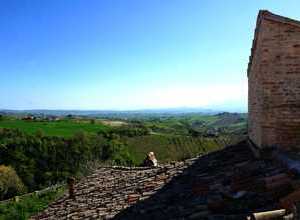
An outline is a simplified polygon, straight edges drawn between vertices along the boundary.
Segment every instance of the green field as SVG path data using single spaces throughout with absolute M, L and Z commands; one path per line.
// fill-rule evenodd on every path
M 178 116 L 173 116 L 162 118 L 156 118 L 145 120 L 144 123 L 147 127 L 151 129 L 153 133 L 160 134 L 169 134 L 184 135 L 188 135 L 191 130 L 197 131 L 203 134 L 210 130 L 218 130 L 223 129 L 223 133 L 226 129 L 229 134 L 231 130 L 238 131 L 238 129 L 242 129 L 246 128 L 247 114 L 226 113 L 222 113 L 224 114 L 212 115 L 190 114 Z
M 149 135 L 147 136 L 142 136 L 131 138 L 125 138 L 124 142 L 128 144 L 130 154 L 132 155 L 134 159 L 136 164 L 140 164 L 143 160 L 147 154 L 147 153 L 151 151 L 155 152 L 157 159 L 161 162 L 177 161 L 193 157 L 197 155 L 223 148 L 224 146 L 223 138 L 196 138 L 184 136 L 164 135 Z
M 39 131 L 42 131 L 44 135 L 51 136 L 69 137 L 73 136 L 76 132 L 83 131 L 90 133 L 94 133 L 108 129 L 108 127 L 100 123 L 93 124 L 87 121 L 79 121 L 65 120 L 49 122 L 29 121 L 20 120 L 16 119 L 6 119 L 0 121 L 0 128 L 4 128 L 19 129 L 24 132 L 28 134 L 35 134 Z

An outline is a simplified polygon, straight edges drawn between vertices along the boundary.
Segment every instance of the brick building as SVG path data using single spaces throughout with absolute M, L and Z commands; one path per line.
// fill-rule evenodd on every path
M 248 102 L 248 108 L 249 115 L 248 128 L 249 138 L 258 148 L 262 148 L 270 146 L 276 146 L 285 150 L 295 150 L 300 151 L 300 21 L 293 20 L 288 18 L 273 14 L 263 10 L 259 12 L 248 68 L 248 87 L 249 91 Z

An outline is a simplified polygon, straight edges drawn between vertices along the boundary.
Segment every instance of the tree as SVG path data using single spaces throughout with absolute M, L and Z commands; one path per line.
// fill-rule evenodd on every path
M 13 196 L 18 195 L 25 192 L 26 190 L 24 185 L 13 168 L 9 166 L 1 165 L 0 166 L 0 199 L 5 199 Z
M 95 119 L 91 119 L 90 122 L 90 124 L 96 124 L 96 120 Z
M 38 129 L 35 133 L 36 137 L 41 138 L 44 136 L 45 136 L 44 131 L 42 129 Z

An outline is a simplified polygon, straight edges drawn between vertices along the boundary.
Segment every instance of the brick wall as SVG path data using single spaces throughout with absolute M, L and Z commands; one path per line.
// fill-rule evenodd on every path
M 287 150 L 300 150 L 300 23 L 278 16 L 265 12 L 260 12 L 256 34 L 253 47 L 252 60 L 250 58 L 250 63 L 248 71 L 249 95 L 248 105 L 249 107 L 249 137 L 258 147 L 273 146 L 278 146 Z

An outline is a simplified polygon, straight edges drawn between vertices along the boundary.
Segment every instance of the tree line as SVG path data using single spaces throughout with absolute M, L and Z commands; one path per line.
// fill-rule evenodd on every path
M 69 138 L 43 135 L 42 130 L 33 135 L 27 134 L 17 129 L 6 129 L 4 128 L 0 130 L 0 163 L 3 171 L 0 176 L 0 199 L 5 199 L 18 194 L 39 189 L 58 182 L 63 181 L 69 176 L 77 176 L 83 173 L 87 163 L 91 161 L 110 161 L 117 165 L 133 165 L 133 160 L 128 151 L 128 147 L 120 141 L 120 136 L 112 131 L 102 132 L 95 134 L 88 134 L 82 131 L 76 133 L 73 137 Z

